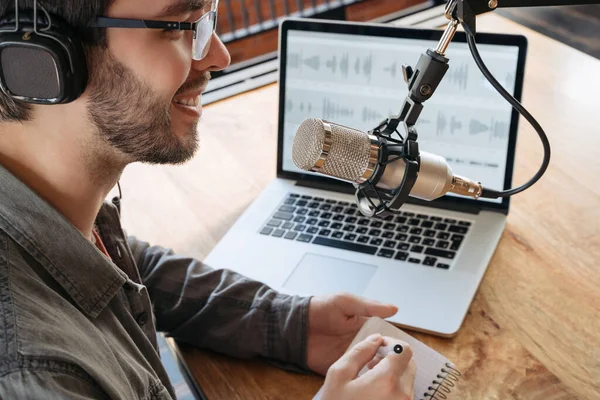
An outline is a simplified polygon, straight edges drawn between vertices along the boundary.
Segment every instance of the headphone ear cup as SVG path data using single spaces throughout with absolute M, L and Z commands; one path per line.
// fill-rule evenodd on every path
M 20 18 L 20 29 L 16 32 L 0 32 L 0 86 L 5 93 L 17 100 L 35 104 L 62 104 L 71 102 L 79 98 L 86 88 L 88 77 L 88 72 L 84 48 L 80 41 L 73 39 L 75 36 L 69 28 L 53 17 L 50 29 L 45 30 L 38 34 L 34 33 L 32 21 Z M 0 25 L 0 29 L 6 29 L 5 21 Z

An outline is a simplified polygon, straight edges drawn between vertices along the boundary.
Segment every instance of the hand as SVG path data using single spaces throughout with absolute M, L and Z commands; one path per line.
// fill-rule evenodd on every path
M 397 313 L 398 309 L 393 305 L 388 305 L 349 294 L 344 293 L 334 295 L 313 297 L 310 302 L 308 316 L 308 329 L 307 362 L 308 367 L 315 372 L 324 375 L 332 364 L 342 356 L 362 326 L 369 317 L 376 316 L 382 318 L 388 318 Z
M 320 400 L 360 400 L 364 399 L 381 400 L 413 400 L 414 392 L 414 381 L 417 368 L 412 360 L 412 351 L 408 344 L 397 340 L 375 334 L 357 344 L 332 365 L 327 374 L 320 396 Z M 391 346 L 401 344 L 405 350 L 400 354 L 392 353 L 382 359 L 372 362 L 380 345 Z M 365 373 L 358 377 L 356 377 L 368 362 L 369 368 Z

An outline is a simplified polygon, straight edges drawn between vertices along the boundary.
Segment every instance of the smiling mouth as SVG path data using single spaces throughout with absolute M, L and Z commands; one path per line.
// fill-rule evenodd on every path
M 196 108 L 200 105 L 201 99 L 201 95 L 196 95 L 198 96 L 176 99 L 175 98 L 174 103 L 190 107 L 194 107 Z

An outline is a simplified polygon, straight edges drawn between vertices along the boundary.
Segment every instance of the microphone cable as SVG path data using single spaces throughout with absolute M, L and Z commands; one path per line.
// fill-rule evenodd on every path
M 551 147 L 547 135 L 541 126 L 537 121 L 517 99 L 504 89 L 487 68 L 478 51 L 476 43 L 475 36 L 466 24 L 461 24 L 467 35 L 467 40 L 470 51 L 477 65 L 484 76 L 503 98 L 509 102 L 531 125 L 536 131 L 542 143 L 544 150 L 544 155 L 542 164 L 538 171 L 529 181 L 519 187 L 503 191 L 499 191 L 483 188 L 481 197 L 490 198 L 503 198 L 512 196 L 529 188 L 535 184 L 544 174 L 548 168 L 551 156 Z

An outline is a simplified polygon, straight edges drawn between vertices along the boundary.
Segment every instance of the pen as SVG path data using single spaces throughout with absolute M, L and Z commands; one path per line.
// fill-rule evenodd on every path
M 397 344 L 392 347 L 390 346 L 380 347 L 377 351 L 376 357 L 377 356 L 381 358 L 384 358 L 393 352 L 397 354 L 401 354 L 402 353 L 404 349 L 403 348 L 400 344 Z

